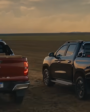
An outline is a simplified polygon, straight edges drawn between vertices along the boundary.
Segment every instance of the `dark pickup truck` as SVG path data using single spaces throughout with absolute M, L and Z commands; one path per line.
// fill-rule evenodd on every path
M 67 42 L 63 45 L 54 53 L 52 52 L 48 54 L 50 55 L 44 58 L 42 70 L 44 84 L 47 86 L 52 86 L 56 83 L 58 83 L 66 85 L 73 85 L 75 87 L 75 91 L 77 96 L 79 99 L 83 99 L 87 97 L 87 93 L 90 93 L 90 42 L 87 42 L 80 40 L 76 41 L 69 41 Z
M 10 48 L 4 41 L 0 40 L 0 93 L 8 93 L 10 94 L 10 98 L 14 100 L 15 102 L 19 104 L 22 103 L 23 99 L 25 95 L 26 89 L 28 88 L 29 84 L 28 69 L 28 62 L 26 57 L 23 57 L 19 55 L 14 55 L 13 51 Z

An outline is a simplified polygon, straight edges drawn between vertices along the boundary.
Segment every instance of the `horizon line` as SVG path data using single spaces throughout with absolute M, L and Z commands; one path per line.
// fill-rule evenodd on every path
M 90 32 L 57 32 L 55 33 L 0 33 L 0 35 L 6 35 L 19 34 L 59 34 L 66 33 L 64 34 L 71 33 L 90 33 Z

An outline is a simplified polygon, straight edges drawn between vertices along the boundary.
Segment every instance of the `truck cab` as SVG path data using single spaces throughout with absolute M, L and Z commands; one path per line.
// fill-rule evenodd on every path
M 2 40 L 0 38 L 0 56 L 1 54 L 10 55 L 14 55 L 14 53 L 10 47 Z

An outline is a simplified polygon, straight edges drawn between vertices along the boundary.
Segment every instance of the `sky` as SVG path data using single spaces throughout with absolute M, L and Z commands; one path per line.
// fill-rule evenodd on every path
M 66 32 L 90 32 L 90 0 L 0 0 L 0 33 L 49 33 Z

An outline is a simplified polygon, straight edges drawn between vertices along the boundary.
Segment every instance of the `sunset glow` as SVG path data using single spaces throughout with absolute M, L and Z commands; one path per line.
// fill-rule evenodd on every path
M 62 32 L 75 32 L 79 31 L 84 32 L 89 32 L 90 30 L 90 0 L 0 0 L 0 33 L 37 33 Z

